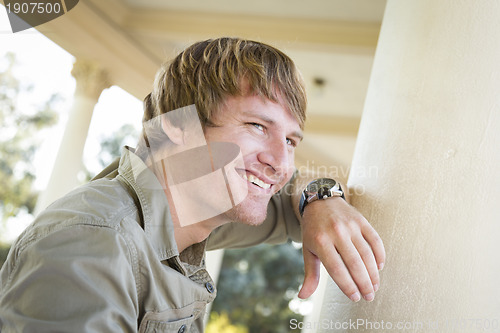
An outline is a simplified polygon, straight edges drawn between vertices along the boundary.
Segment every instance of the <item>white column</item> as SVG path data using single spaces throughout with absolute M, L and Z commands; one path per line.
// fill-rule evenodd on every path
M 327 290 L 320 318 L 336 322 L 355 322 L 358 326 L 349 326 L 334 332 L 475 332 L 491 330 L 500 323 L 500 100 L 500 2 L 496 0 L 467 1 L 463 0 L 388 0 L 348 185 L 358 191 L 351 202 L 374 224 L 384 241 L 387 252 L 386 265 L 381 275 L 382 283 L 374 302 L 351 303 L 335 286 Z M 329 326 L 319 332 L 332 332 Z
M 110 82 L 107 72 L 91 61 L 77 59 L 74 65 L 71 74 L 76 78 L 76 87 L 73 104 L 49 182 L 45 191 L 41 193 L 37 206 L 36 212 L 41 211 L 52 202 L 60 197 L 78 185 L 77 174 L 82 168 L 82 155 L 93 111 L 101 93 L 104 89 L 110 87 Z
M 211 277 L 213 281 L 217 284 L 220 273 L 223 260 L 224 256 L 224 249 L 220 249 L 218 250 L 210 251 L 206 252 L 206 268 Z M 205 323 L 207 323 L 209 319 L 212 305 L 213 305 L 213 302 L 206 306 Z

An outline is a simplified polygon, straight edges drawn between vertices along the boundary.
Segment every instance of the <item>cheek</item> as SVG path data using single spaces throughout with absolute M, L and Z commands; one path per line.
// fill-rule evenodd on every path
M 283 175 L 282 173 L 283 178 L 281 182 L 280 183 L 281 186 L 279 187 L 282 187 L 287 183 L 289 182 L 293 175 L 296 169 L 293 160 L 292 161 L 288 166 L 286 170 L 283 170 Z
M 232 141 L 234 143 L 238 145 L 244 158 L 246 157 L 251 160 L 253 159 L 257 159 L 257 157 L 258 153 L 262 151 L 264 146 L 263 146 L 262 142 L 260 142 L 250 137 L 244 135 L 240 135 L 235 137 Z
M 292 151 L 289 156 L 289 161 L 288 165 L 287 174 L 288 180 L 291 178 L 296 169 L 295 166 L 294 151 Z
M 295 167 L 293 165 L 289 170 L 289 171 L 286 176 L 285 183 L 287 183 L 292 177 L 295 171 Z

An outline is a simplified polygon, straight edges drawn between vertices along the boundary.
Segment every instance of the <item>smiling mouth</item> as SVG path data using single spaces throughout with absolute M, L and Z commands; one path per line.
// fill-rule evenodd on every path
M 257 177 L 251 174 L 244 174 L 243 173 L 242 178 L 255 185 L 264 189 L 269 189 L 271 186 L 271 184 L 266 183 Z

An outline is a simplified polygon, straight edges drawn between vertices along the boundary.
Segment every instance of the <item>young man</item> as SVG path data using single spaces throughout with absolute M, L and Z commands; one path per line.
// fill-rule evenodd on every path
M 308 298 L 317 287 L 320 260 L 344 293 L 355 302 L 362 297 L 371 302 L 380 283 L 378 271 L 383 266 L 385 254 L 381 239 L 367 221 L 343 199 L 342 189 L 335 181 L 327 179 L 314 180 L 294 172 L 294 149 L 301 140 L 305 118 L 306 98 L 302 80 L 292 61 L 281 52 L 265 44 L 238 39 L 222 38 L 195 43 L 159 70 L 151 94 L 144 100 L 144 131 L 136 150 L 126 147 L 118 164 L 109 166 L 97 179 L 73 191 L 50 206 L 16 241 L 0 273 L 0 328 L 2 332 L 29 331 L 107 332 L 128 331 L 202 332 L 204 307 L 215 298 L 216 290 L 204 264 L 205 250 L 230 247 L 244 247 L 264 242 L 279 243 L 289 238 L 303 242 L 305 278 L 299 297 Z

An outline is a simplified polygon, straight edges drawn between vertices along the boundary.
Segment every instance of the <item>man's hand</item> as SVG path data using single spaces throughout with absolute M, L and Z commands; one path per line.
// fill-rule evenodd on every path
M 368 301 L 372 301 L 380 283 L 379 272 L 383 267 L 385 260 L 385 251 L 382 240 L 374 229 L 364 217 L 353 207 L 340 197 L 314 201 L 305 208 L 302 220 L 302 235 L 305 272 L 304 283 L 298 295 L 302 299 L 311 296 L 318 286 L 321 261 L 330 275 L 339 287 L 351 300 L 356 302 L 363 298 Z

